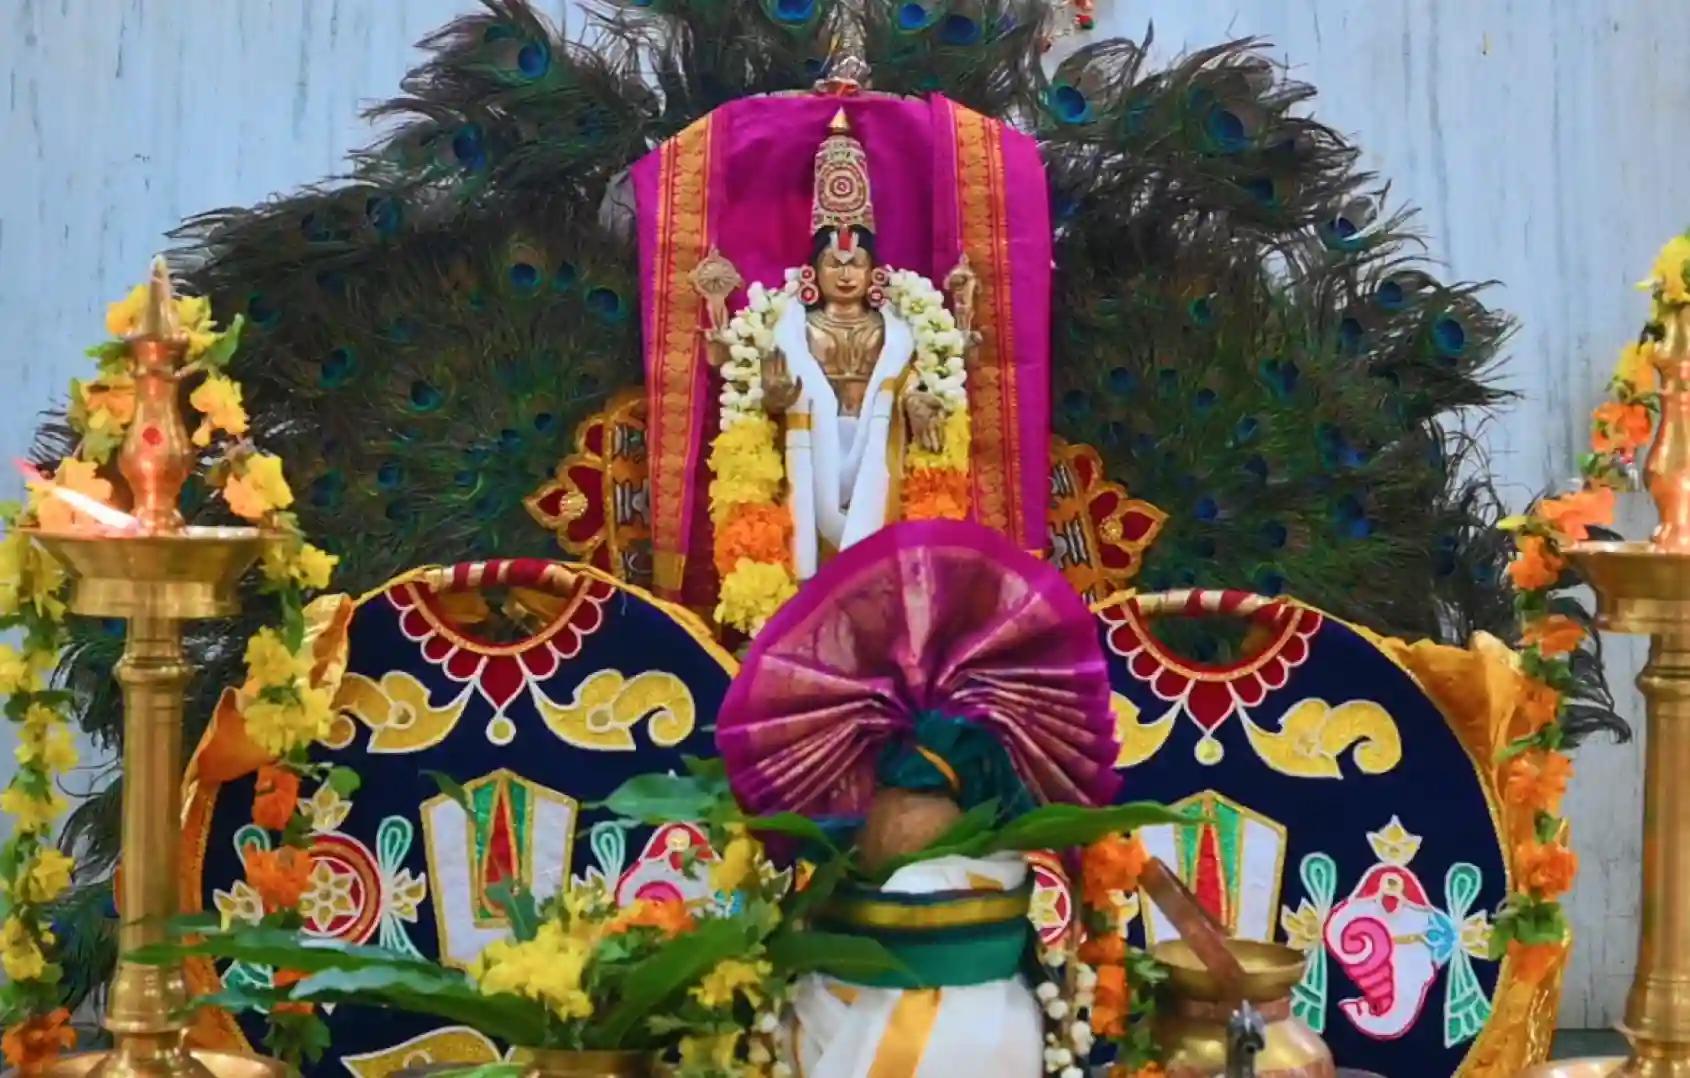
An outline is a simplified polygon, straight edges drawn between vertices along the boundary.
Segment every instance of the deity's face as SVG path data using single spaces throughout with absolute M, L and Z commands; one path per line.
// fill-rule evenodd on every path
M 865 304 L 874 263 L 868 251 L 859 245 L 847 252 L 831 247 L 824 250 L 818 258 L 816 267 L 818 288 L 824 301 L 836 304 Z

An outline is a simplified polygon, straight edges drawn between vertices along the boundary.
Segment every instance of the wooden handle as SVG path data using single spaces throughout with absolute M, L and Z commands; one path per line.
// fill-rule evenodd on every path
M 1176 875 L 1159 858 L 1151 857 L 1141 872 L 1140 885 L 1179 932 L 1182 939 L 1220 984 L 1226 999 L 1241 998 L 1245 973 L 1242 966 L 1226 945 L 1227 935 Z

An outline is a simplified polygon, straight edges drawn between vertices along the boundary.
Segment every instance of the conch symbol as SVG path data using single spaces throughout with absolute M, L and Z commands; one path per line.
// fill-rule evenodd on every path
M 1324 931 L 1326 945 L 1362 996 L 1339 1000 L 1339 1008 L 1361 1033 L 1382 1041 L 1405 1035 L 1420 1017 L 1439 967 L 1449 961 L 1459 941 L 1450 916 L 1434 907 L 1419 877 L 1407 867 L 1421 843 L 1394 817 L 1386 827 L 1367 836 L 1381 862 L 1366 871 L 1349 897 L 1333 910 Z

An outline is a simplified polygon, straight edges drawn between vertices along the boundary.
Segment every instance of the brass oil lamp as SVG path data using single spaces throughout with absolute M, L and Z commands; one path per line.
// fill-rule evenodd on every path
M 78 615 L 126 620 L 126 645 L 115 672 L 124 696 L 123 785 L 122 798 L 119 957 L 104 1023 L 116 1042 L 110 1051 L 71 1054 L 43 1068 L 50 1075 L 126 1078 L 181 1076 L 264 1078 L 285 1073 L 278 1061 L 233 1053 L 190 1051 L 183 1044 L 188 991 L 180 965 L 140 965 L 121 955 L 164 938 L 166 920 L 179 911 L 177 861 L 184 690 L 192 672 L 180 646 L 184 621 L 237 614 L 239 580 L 260 554 L 267 536 L 253 527 L 186 527 L 178 508 L 179 494 L 196 461 L 180 409 L 180 383 L 187 342 L 177 319 L 171 281 L 162 258 L 154 260 L 140 329 L 129 338 L 137 407 L 118 457 L 118 468 L 132 492 L 134 524 L 124 531 L 56 532 L 31 529 L 30 537 L 66 568 L 73 582 L 68 608 Z

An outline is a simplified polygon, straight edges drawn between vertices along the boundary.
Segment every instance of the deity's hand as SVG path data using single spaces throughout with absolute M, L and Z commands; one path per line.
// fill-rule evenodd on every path
M 904 410 L 916 444 L 928 452 L 938 453 L 943 451 L 945 417 L 943 407 L 938 397 L 930 393 L 918 390 L 907 393 L 903 398 Z
M 776 348 L 761 358 L 761 377 L 764 409 L 771 415 L 781 415 L 797 402 L 801 393 L 801 382 L 793 377 L 784 354 Z

